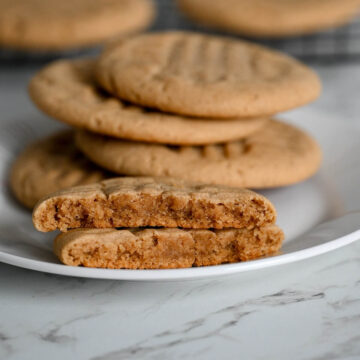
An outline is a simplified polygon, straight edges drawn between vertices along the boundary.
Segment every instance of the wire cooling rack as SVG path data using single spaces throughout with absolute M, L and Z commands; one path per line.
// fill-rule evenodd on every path
M 352 61 L 356 61 L 360 62 L 360 17 L 351 22 L 351 23 L 341 27 L 317 33 L 318 34 L 289 38 L 287 39 L 255 40 L 263 44 L 282 51 L 299 58 L 309 61 L 325 62 Z M 158 8 L 158 15 L 157 20 L 153 27 L 154 30 L 173 29 L 197 30 L 221 34 L 220 32 L 207 29 L 190 21 L 177 8 L 175 0 L 157 0 Z
M 272 48 L 278 49 L 303 60 L 309 62 L 335 63 L 345 61 L 360 62 L 360 17 L 351 23 L 336 29 L 332 29 L 312 35 L 284 39 L 264 40 L 255 40 Z M 152 30 L 179 29 L 200 31 L 225 35 L 230 35 L 203 27 L 191 21 L 177 9 L 176 0 L 156 0 L 158 14 L 155 22 L 151 29 Z M 96 48 L 78 51 L 54 53 L 35 53 L 23 52 L 0 49 L 0 65 L 22 66 L 25 63 L 45 63 L 51 60 L 61 57 L 72 57 L 82 55 L 93 55 L 99 53 L 100 47 Z

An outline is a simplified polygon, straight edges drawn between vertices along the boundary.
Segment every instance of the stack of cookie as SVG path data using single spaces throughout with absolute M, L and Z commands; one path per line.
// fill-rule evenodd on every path
M 52 194 L 38 203 L 33 212 L 33 222 L 38 231 L 50 231 L 58 229 L 65 232 L 56 237 L 54 244 L 54 252 L 65 265 L 107 268 L 147 269 L 170 268 L 178 268 L 211 265 L 247 260 L 274 254 L 279 250 L 284 236 L 282 231 L 275 225 L 276 213 L 272 204 L 265 198 L 249 190 L 190 183 L 169 178 L 124 177 L 107 180 L 96 184 L 71 188 Z
M 308 67 L 285 55 L 248 42 L 188 32 L 163 32 L 129 37 L 110 47 L 97 59 L 64 60 L 49 65 L 35 76 L 30 84 L 30 96 L 39 108 L 54 118 L 71 125 L 76 129 L 36 143 L 23 153 L 13 167 L 12 182 L 14 192 L 21 201 L 31 208 L 41 196 L 71 186 L 88 184 L 114 175 L 170 177 L 190 182 L 237 187 L 266 188 L 292 184 L 307 178 L 316 172 L 321 162 L 321 152 L 316 142 L 300 129 L 271 118 L 273 114 L 305 104 L 315 99 L 320 93 L 320 80 Z M 80 215 L 71 206 L 49 205 L 49 199 L 37 206 L 35 225 L 41 230 L 40 220 L 52 221 L 63 217 L 69 219 L 83 219 L 78 223 L 56 224 L 49 229 L 95 227 L 96 220 L 86 223 L 92 209 L 86 208 Z M 106 227 L 157 226 L 195 228 L 202 226 L 182 225 L 176 221 L 154 222 L 129 223 L 124 221 L 114 223 L 109 217 Z M 107 200 L 114 189 L 106 182 L 89 189 L 91 196 L 98 190 Z M 84 233 L 78 229 L 74 235 L 63 235 L 57 243 L 64 244 Z M 84 191 L 69 189 L 65 196 L 76 194 L 76 201 L 81 202 Z M 263 229 L 254 223 L 242 223 L 241 229 Z M 102 220 L 110 212 L 102 207 L 97 213 Z M 252 238 L 255 243 L 249 242 L 254 250 L 257 237 L 247 234 L 246 239 Z M 99 236 L 99 230 L 89 233 L 85 236 Z M 108 236 L 117 238 L 119 233 L 114 230 Z M 135 233 L 132 229 L 125 237 L 133 237 Z M 239 229 L 231 222 L 226 228 Z M 48 184 L 39 189 L 39 181 Z M 171 213 L 174 209 L 170 206 L 166 211 Z M 212 193 L 220 191 L 214 186 Z M 130 204 L 123 209 L 130 211 Z M 50 213 L 55 206 L 56 214 Z M 206 212 L 204 218 L 212 216 Z M 26 167 L 23 163 L 34 164 Z M 66 257 L 59 255 L 63 262 Z M 231 194 L 235 189 L 227 189 Z
M 241 187 L 266 188 L 292 184 L 305 179 L 312 175 L 319 167 L 321 155 L 318 145 L 311 137 L 293 126 L 270 118 L 275 113 L 302 105 L 315 99 L 320 93 L 320 81 L 311 69 L 286 55 L 243 41 L 187 32 L 167 32 L 139 35 L 125 39 L 105 51 L 98 60 L 68 60 L 51 64 L 34 77 L 30 85 L 30 95 L 37 106 L 51 116 L 82 130 L 76 132 L 76 146 L 95 164 L 116 174 L 136 176 L 169 176 L 193 181 Z

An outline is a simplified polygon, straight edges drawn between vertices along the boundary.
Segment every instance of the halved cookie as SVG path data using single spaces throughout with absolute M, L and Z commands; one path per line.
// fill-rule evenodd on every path
M 56 237 L 54 243 L 54 251 L 58 258 L 66 265 L 116 269 L 152 269 L 183 268 L 195 266 L 204 266 L 250 260 L 275 254 L 279 251 L 284 237 L 283 231 L 275 225 L 267 225 L 261 228 L 243 229 L 206 230 L 164 229 L 143 228 L 121 229 L 81 229 L 71 230 Z
M 124 177 L 105 180 L 96 184 L 69 188 L 50 195 L 37 204 L 33 212 L 33 223 L 37 230 L 46 232 L 58 229 L 65 231 L 74 228 L 103 228 L 126 227 L 177 227 L 199 229 L 213 228 L 217 229 L 228 228 L 252 228 L 274 223 L 276 219 L 276 211 L 270 201 L 261 195 L 245 189 L 234 188 L 186 182 L 178 179 L 143 177 L 134 178 L 130 177 Z
M 339 26 L 351 20 L 356 14 L 360 8 L 360 0 L 290 0 L 182 0 L 178 0 L 181 9 L 193 19 L 209 26 L 255 37 L 270 37 L 291 36 L 310 33 L 335 26 Z
M 103 53 L 98 61 L 96 73 L 99 84 L 113 95 L 136 104 L 187 116 L 228 118 L 233 117 L 263 117 L 303 105 L 317 98 L 320 93 L 321 85 L 317 75 L 308 67 L 296 60 L 284 54 L 246 41 L 191 32 L 171 31 L 160 33 L 143 34 L 124 39 Z
M 145 28 L 152 20 L 154 16 L 154 6 L 151 0 L 78 0 L 74 1 L 64 0 L 0 0 L 0 45 L 23 50 L 57 51 L 93 45 L 114 37 Z

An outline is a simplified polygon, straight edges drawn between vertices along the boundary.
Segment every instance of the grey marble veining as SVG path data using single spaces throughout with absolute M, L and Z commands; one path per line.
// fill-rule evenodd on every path
M 176 359 L 189 358 L 210 359 L 232 359 L 241 353 L 244 359 L 358 359 L 360 352 L 360 262 L 359 258 L 360 242 L 340 250 L 306 261 L 268 270 L 215 280 L 165 283 L 139 283 L 68 278 L 29 271 L 2 264 L 0 268 L 0 359 L 38 359 L 50 356 L 54 359 L 70 358 L 102 360 L 123 359 Z

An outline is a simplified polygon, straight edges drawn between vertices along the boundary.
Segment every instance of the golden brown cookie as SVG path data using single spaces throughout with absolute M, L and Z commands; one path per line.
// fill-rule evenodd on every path
M 274 223 L 276 219 L 276 212 L 271 202 L 264 197 L 249 190 L 185 182 L 181 180 L 168 178 L 153 178 L 149 177 L 129 178 L 124 177 L 105 180 L 96 184 L 71 188 L 52 194 L 37 204 L 33 212 L 33 223 L 37 230 L 46 232 L 58 229 L 65 231 L 72 228 L 152 227 L 214 228 L 219 229 L 232 227 L 236 228 L 261 226 Z
M 109 174 L 88 161 L 74 145 L 74 135 L 72 131 L 63 131 L 33 143 L 24 150 L 15 161 L 11 169 L 10 184 L 12 190 L 19 202 L 29 208 L 33 208 L 37 201 L 49 194 L 68 187 L 88 184 L 99 181 L 109 176 Z
M 220 29 L 256 37 L 269 37 L 290 36 L 311 33 L 324 29 L 341 25 L 351 20 L 359 10 L 360 6 L 359 0 L 284 0 L 178 0 L 179 6 L 188 16 L 201 23 L 207 25 Z
M 245 41 L 190 32 L 173 31 L 169 32 L 144 34 L 124 39 L 103 53 L 98 62 L 96 73 L 99 84 L 109 92 L 123 99 L 140 105 L 189 116 L 208 117 L 262 117 L 306 104 L 319 96 L 321 86 L 317 75 L 310 69 L 296 60 L 281 53 Z
M 122 141 L 121 140 L 98 135 L 83 131 L 76 134 L 76 143 L 86 156 L 97 164 L 116 173 L 134 176 L 170 176 L 192 181 L 233 186 L 255 188 L 267 188 L 292 184 L 303 180 L 313 175 L 320 166 L 321 158 L 321 151 L 317 143 L 307 134 L 294 126 L 275 120 L 271 120 L 258 132 L 242 140 L 217 145 L 199 146 L 170 146 Z
M 265 256 L 272 255 L 278 252 L 283 241 L 284 233 L 275 225 L 267 225 L 261 228 L 246 229 L 200 230 L 170 229 L 141 229 L 137 228 L 116 230 L 117 229 L 77 229 L 58 235 L 54 242 L 54 251 L 60 261 L 67 265 L 117 269 L 150 269 L 183 268 L 195 266 L 204 266 L 250 260 Z
M 51 51 L 90 46 L 119 35 L 143 29 L 152 21 L 154 14 L 154 6 L 151 0 L 77 0 L 73 1 L 65 0 L 0 0 L 0 45 L 17 49 Z
M 30 84 L 29 91 L 33 100 L 41 110 L 53 117 L 68 124 L 98 133 L 131 140 L 171 144 L 191 145 L 206 144 L 227 141 L 242 138 L 254 132 L 262 127 L 267 119 L 260 118 L 256 119 L 235 119 L 231 120 L 215 119 L 195 119 L 153 111 L 125 103 L 107 94 L 96 87 L 93 76 L 94 60 L 66 60 L 56 62 L 46 67 L 33 78 Z

